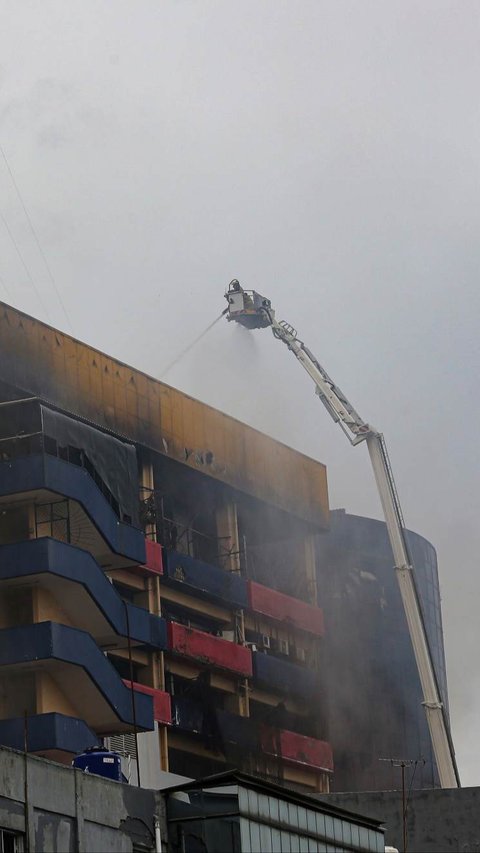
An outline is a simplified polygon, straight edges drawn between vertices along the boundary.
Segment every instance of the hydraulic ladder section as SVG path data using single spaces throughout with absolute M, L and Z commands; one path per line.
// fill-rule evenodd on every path
M 277 321 L 269 300 L 254 291 L 244 291 L 237 280 L 232 280 L 225 295 L 228 302 L 227 319 L 235 321 L 251 329 L 270 327 L 275 338 L 283 342 L 295 356 L 314 382 L 316 392 L 333 420 L 338 423 L 353 445 L 366 441 L 394 557 L 396 573 L 423 693 L 423 701 L 442 789 L 461 786 L 447 717 L 441 698 L 415 579 L 413 564 L 409 551 L 402 512 L 383 435 L 362 419 L 348 400 L 303 342 L 299 340 L 295 329 L 284 321 Z

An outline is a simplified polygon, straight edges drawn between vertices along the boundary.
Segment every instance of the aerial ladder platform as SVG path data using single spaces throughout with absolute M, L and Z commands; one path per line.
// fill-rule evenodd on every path
M 332 418 L 340 426 L 352 445 L 366 442 L 385 519 L 388 534 L 394 557 L 394 565 L 422 689 L 424 706 L 441 787 L 446 788 L 461 787 L 448 719 L 439 688 L 428 638 L 412 560 L 406 535 L 402 511 L 383 434 L 363 420 L 337 385 L 332 380 L 313 354 L 298 337 L 295 329 L 286 321 L 277 321 L 270 300 L 253 290 L 244 290 L 235 278 L 229 285 L 225 294 L 228 304 L 226 311 L 227 320 L 236 322 L 249 329 L 270 328 L 275 338 L 285 344 L 313 380 L 316 393 Z

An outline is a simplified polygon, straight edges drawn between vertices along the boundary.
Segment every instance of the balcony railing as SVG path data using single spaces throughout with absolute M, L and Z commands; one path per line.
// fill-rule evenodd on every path
M 323 613 L 321 609 L 295 598 L 252 581 L 248 579 L 247 583 L 249 606 L 254 612 L 264 615 L 281 622 L 289 624 L 295 627 L 318 636 L 323 636 L 324 630 Z
M 177 654 L 193 659 L 199 663 L 224 669 L 246 677 L 252 675 L 252 656 L 250 650 L 233 642 L 219 638 L 199 630 L 187 627 L 175 622 L 170 622 L 168 626 L 169 650 Z

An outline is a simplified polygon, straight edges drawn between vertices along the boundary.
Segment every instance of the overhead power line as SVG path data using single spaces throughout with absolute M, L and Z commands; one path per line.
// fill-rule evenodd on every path
M 12 298 L 9 290 L 3 277 L 0 274 L 0 283 L 5 291 L 7 298 L 10 299 Z
M 17 183 L 12 169 L 3 148 L 0 143 L 0 150 L 12 182 L 33 236 L 47 272 L 66 320 L 73 333 L 73 326 L 69 316 L 52 272 L 40 242 L 34 226 Z
M 1 218 L 9 236 L 12 242 L 28 278 L 33 288 L 42 307 L 49 322 L 51 322 L 49 313 L 41 294 L 37 287 L 28 267 L 24 259 L 17 242 L 4 216 L 0 212 L 0 218 Z

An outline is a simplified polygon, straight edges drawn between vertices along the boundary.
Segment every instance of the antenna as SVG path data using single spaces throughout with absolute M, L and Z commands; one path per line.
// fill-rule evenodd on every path
M 401 767 L 402 793 L 402 818 L 403 840 L 403 853 L 407 853 L 407 813 L 411 790 L 413 781 L 418 764 L 425 765 L 426 762 L 424 758 L 414 759 L 392 758 L 381 758 L 378 760 L 385 762 L 389 762 L 392 767 Z M 414 769 L 410 783 L 408 797 L 406 797 L 405 788 L 405 769 L 408 767 L 414 767 Z

